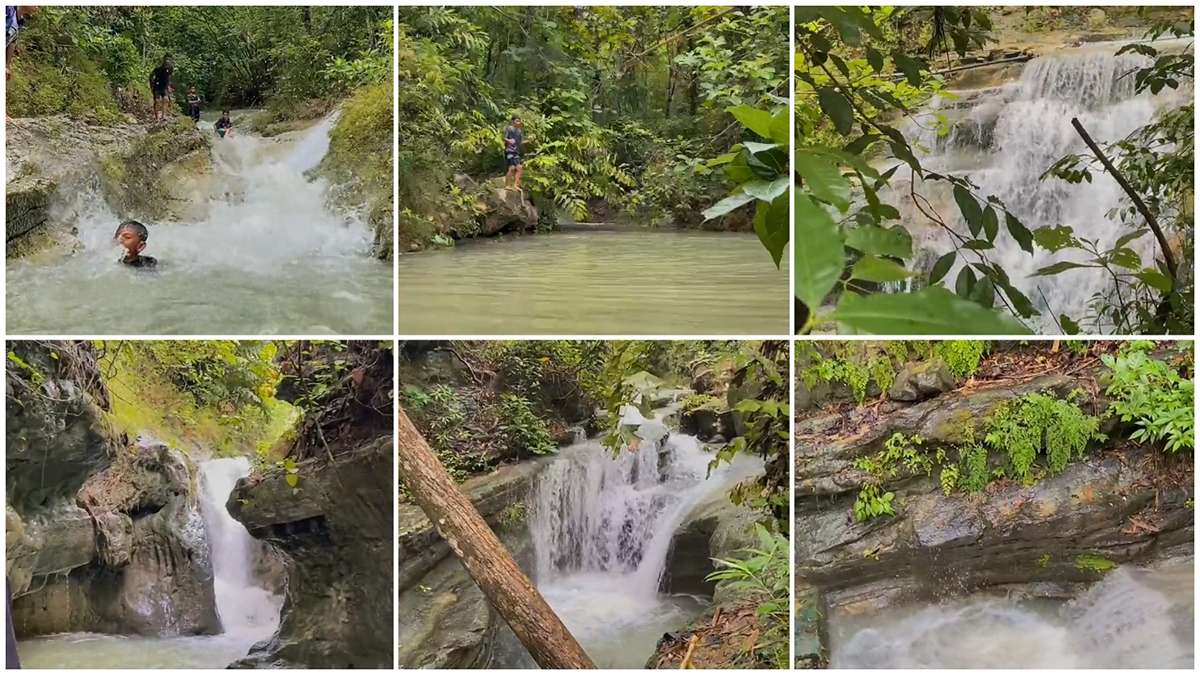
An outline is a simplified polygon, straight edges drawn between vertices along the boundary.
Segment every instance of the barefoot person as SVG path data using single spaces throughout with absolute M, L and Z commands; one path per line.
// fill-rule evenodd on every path
M 161 64 L 152 71 L 149 79 L 149 83 L 153 99 L 153 112 L 155 121 L 159 121 L 165 118 L 168 110 L 171 85 L 170 81 L 173 73 L 173 65 L 168 56 L 164 54 Z
M 520 117 L 514 115 L 509 126 L 504 131 L 505 155 L 507 170 L 504 186 L 508 187 L 511 179 L 513 189 L 520 190 L 523 168 L 521 154 L 523 139 L 523 123 Z

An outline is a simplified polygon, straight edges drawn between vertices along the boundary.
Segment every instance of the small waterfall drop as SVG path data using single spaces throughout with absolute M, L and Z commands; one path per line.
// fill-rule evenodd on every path
M 211 459 L 200 465 L 202 494 L 201 510 L 208 533 L 214 576 L 214 587 L 217 609 L 224 633 L 237 635 L 256 641 L 270 636 L 278 624 L 282 598 L 267 588 L 259 579 L 257 568 L 263 554 L 261 542 L 254 540 L 243 526 L 229 514 L 226 503 L 238 480 L 250 474 L 251 467 L 247 457 Z
M 623 411 L 623 423 L 638 427 L 643 441 L 614 455 L 597 438 L 570 445 L 540 474 L 530 494 L 528 524 L 534 547 L 536 584 L 600 667 L 642 667 L 663 632 L 677 629 L 699 610 L 705 600 L 686 596 L 669 596 L 659 592 L 673 536 L 693 508 L 723 495 L 738 482 L 762 472 L 761 460 L 742 456 L 707 473 L 712 456 L 695 437 L 668 431 L 661 418 L 646 419 L 630 407 Z
M 966 175 L 979 187 L 976 196 L 996 195 L 1030 229 L 1069 224 L 1077 237 L 1095 240 L 1106 251 L 1123 235 L 1141 226 L 1140 219 L 1124 225 L 1117 211 L 1129 202 L 1115 180 L 1098 166 L 1092 168 L 1093 181 L 1072 185 L 1057 178 L 1040 178 L 1062 156 L 1089 151 L 1069 122 L 1075 116 L 1100 145 L 1115 141 L 1152 121 L 1158 110 L 1186 102 L 1193 92 L 1189 82 L 1154 96 L 1147 93 L 1134 96 L 1134 71 L 1151 63 L 1147 57 L 1135 54 L 1116 55 L 1121 43 L 1098 43 L 1076 48 L 1062 49 L 1030 60 L 1017 80 L 981 90 L 951 92 L 955 95 L 932 101 L 928 113 L 946 115 L 952 127 L 948 135 L 939 136 L 929 116 L 923 115 L 906 129 L 915 146 L 928 150 L 921 160 L 925 169 L 944 174 Z M 986 253 L 1042 313 L 1032 320 L 1036 330 L 1057 332 L 1054 317 L 1063 312 L 1081 323 L 1092 315 L 1089 306 L 1095 297 L 1109 293 L 1109 279 L 1102 270 L 1075 269 L 1046 279 L 1032 276 L 1036 270 L 1061 260 L 1085 261 L 1085 254 L 1079 251 L 1050 253 L 1038 248 L 1033 256 L 1021 250 L 1002 225 L 996 248 Z M 904 205 L 904 221 L 917 224 L 910 228 L 916 242 L 936 251 L 946 251 L 950 241 L 909 203 Z M 968 231 L 946 185 L 928 182 L 921 187 L 946 223 L 965 235 Z M 1152 266 L 1158 249 L 1149 233 L 1131 244 L 1145 266 Z M 896 198 L 907 202 L 908 185 L 896 185 Z M 961 261 L 944 277 L 953 281 L 961 265 Z M 1155 44 L 1161 51 L 1179 47 Z

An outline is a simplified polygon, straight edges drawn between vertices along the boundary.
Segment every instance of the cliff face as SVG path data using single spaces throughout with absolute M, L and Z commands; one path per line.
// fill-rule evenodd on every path
M 87 344 L 65 342 L 10 342 L 6 413 L 7 525 L 6 553 L 7 571 L 14 597 L 13 618 L 18 636 L 77 631 L 148 635 L 212 634 L 220 631 L 214 600 L 208 541 L 197 503 L 195 468 L 184 455 L 158 443 L 127 448 L 107 424 L 108 395 Z
M 273 638 L 258 644 L 236 667 L 284 667 L 391 668 L 393 661 L 393 617 L 392 608 L 394 488 L 393 484 L 391 351 L 373 343 L 353 343 L 343 352 L 327 346 L 301 344 L 294 355 L 284 355 L 285 380 L 279 394 L 297 402 L 307 411 L 290 456 L 294 465 L 239 481 L 228 503 L 229 512 L 256 538 L 270 543 L 281 552 L 288 572 L 280 626 Z

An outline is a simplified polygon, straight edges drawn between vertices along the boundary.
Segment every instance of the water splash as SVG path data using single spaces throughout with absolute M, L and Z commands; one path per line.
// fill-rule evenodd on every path
M 933 100 L 930 111 L 946 114 L 953 126 L 949 134 L 940 138 L 926 117 L 917 121 L 908 130 L 918 146 L 928 149 L 922 163 L 926 169 L 940 173 L 965 174 L 980 187 L 977 196 L 996 195 L 1029 229 L 1060 224 L 1072 226 L 1077 237 L 1095 240 L 1103 251 L 1134 227 L 1122 224 L 1116 210 L 1128 205 L 1126 197 L 1112 177 L 1094 170 L 1092 182 L 1072 185 L 1056 178 L 1040 178 L 1063 155 L 1088 152 L 1086 146 L 1069 123 L 1076 116 L 1099 144 L 1115 141 L 1152 121 L 1158 110 L 1186 102 L 1192 91 L 1186 82 L 1180 89 L 1135 96 L 1133 71 L 1150 63 L 1149 58 L 1135 54 L 1115 55 L 1121 44 L 1099 43 L 1082 48 L 1064 49 L 1029 61 L 1017 81 L 989 89 L 956 93 L 958 97 Z M 1004 269 L 1016 287 L 1032 300 L 1042 316 L 1032 321 L 1038 332 L 1058 332 L 1053 318 L 1062 312 L 1077 320 L 1091 316 L 1090 302 L 1110 292 L 1109 280 L 1103 270 L 1072 270 L 1049 279 L 1030 276 L 1038 269 L 1060 260 L 1085 261 L 1085 254 L 1073 252 L 1048 253 L 1040 249 L 1031 257 L 1004 233 L 987 257 Z M 951 245 L 948 235 L 939 229 L 919 225 L 928 222 L 911 203 L 906 203 L 904 217 L 919 246 L 944 252 Z M 958 232 L 969 233 L 945 184 L 925 183 L 918 188 L 929 196 L 936 211 Z M 1146 234 L 1132 244 L 1145 266 L 1152 266 L 1156 250 L 1154 239 Z M 962 264 L 960 260 L 946 277 L 953 280 Z M 898 191 L 906 201 L 908 185 L 897 185 Z M 1111 330 L 1111 325 L 1100 320 L 1101 330 Z
M 832 616 L 830 622 L 831 664 L 838 668 L 1191 668 L 1193 664 L 1193 572 L 1190 561 L 1153 569 L 1119 568 L 1068 603 L 1044 600 L 1023 602 L 995 597 L 968 599 L 890 609 L 867 616 Z
M 112 241 L 113 230 L 126 215 L 113 213 L 95 189 L 83 189 L 58 209 L 64 220 L 76 224 L 81 250 L 57 262 L 17 261 L 8 266 L 7 314 L 10 328 L 23 332 L 182 333 L 378 332 L 391 326 L 391 267 L 370 257 L 372 233 L 361 217 L 336 213 L 327 206 L 327 182 L 306 175 L 326 154 L 336 114 L 304 131 L 269 139 L 249 134 L 213 141 L 211 176 L 198 178 L 178 206 L 184 222 L 146 222 L 150 232 L 146 254 L 159 258 L 159 270 L 149 275 L 118 265 L 119 253 Z M 212 125 L 201 122 L 202 132 Z

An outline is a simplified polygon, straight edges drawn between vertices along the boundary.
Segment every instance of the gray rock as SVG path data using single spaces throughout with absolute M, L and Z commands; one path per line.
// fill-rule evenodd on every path
M 924 400 L 951 390 L 955 385 L 955 379 L 949 368 L 941 358 L 932 358 L 926 361 L 906 364 L 898 374 L 888 391 L 888 396 L 891 400 L 908 402 Z

